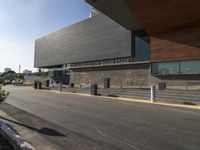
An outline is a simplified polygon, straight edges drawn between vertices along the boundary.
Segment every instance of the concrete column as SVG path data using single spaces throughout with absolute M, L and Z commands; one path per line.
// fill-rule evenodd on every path
M 156 87 L 155 86 L 151 86 L 151 102 L 156 102 Z

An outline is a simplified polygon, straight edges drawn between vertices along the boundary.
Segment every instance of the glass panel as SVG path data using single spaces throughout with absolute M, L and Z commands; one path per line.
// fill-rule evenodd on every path
M 158 63 L 153 63 L 152 66 L 152 74 L 158 74 Z
M 159 63 L 158 66 L 158 74 L 163 75 L 174 75 L 179 74 L 179 62 L 167 62 L 163 63 Z
M 166 62 L 162 63 L 153 63 L 152 66 L 152 74 L 165 75 L 174 75 L 179 74 L 179 62 Z
M 180 62 L 180 68 L 181 74 L 200 74 L 200 60 L 193 60 L 191 61 L 184 61 Z
M 149 38 L 147 37 L 140 38 L 136 36 L 135 39 L 135 61 L 146 61 L 150 60 L 150 45 Z
M 53 71 L 49 71 L 49 76 L 52 77 L 54 76 Z

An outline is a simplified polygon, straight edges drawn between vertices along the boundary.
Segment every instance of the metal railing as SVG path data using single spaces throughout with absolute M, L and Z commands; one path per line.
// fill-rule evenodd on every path
M 93 82 L 92 84 L 99 84 L 104 82 L 104 78 L 101 78 L 101 79 Z
M 200 82 L 187 82 L 186 85 L 186 91 L 189 90 L 189 86 L 200 86 Z

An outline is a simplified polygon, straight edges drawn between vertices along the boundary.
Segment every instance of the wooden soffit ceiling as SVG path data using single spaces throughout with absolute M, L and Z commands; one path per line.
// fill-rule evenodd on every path
M 136 21 L 139 26 L 144 28 L 145 31 L 150 35 L 154 35 L 171 32 L 188 28 L 193 28 L 200 27 L 200 0 L 85 0 L 94 7 L 98 9 L 106 15 L 119 23 L 130 30 L 134 30 L 133 24 L 134 22 L 133 20 L 131 24 L 132 19 Z M 127 21 L 123 23 L 123 20 L 120 20 L 120 17 L 115 17 L 120 15 L 126 17 Z M 131 12 L 131 16 L 129 13 L 129 16 L 127 12 Z M 107 9 L 110 11 L 105 11 Z
M 97 9 L 104 14 L 112 19 L 126 28 L 130 30 L 137 31 L 143 30 L 143 28 L 136 18 L 132 13 L 128 6 L 121 0 L 86 0 L 86 2 L 90 4 L 92 6 Z

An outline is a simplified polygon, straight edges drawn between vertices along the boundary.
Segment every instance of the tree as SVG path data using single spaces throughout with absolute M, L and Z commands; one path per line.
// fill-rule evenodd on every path
M 0 103 L 4 101 L 5 101 L 9 94 L 9 93 L 2 89 L 2 86 L 0 86 Z
M 0 77 L 0 84 L 3 84 L 4 82 L 4 78 L 2 77 Z

